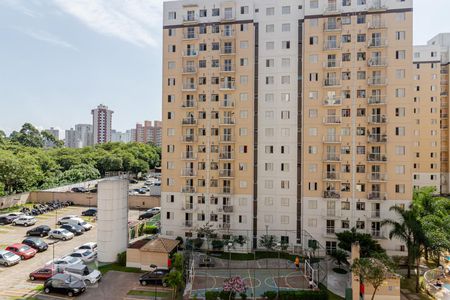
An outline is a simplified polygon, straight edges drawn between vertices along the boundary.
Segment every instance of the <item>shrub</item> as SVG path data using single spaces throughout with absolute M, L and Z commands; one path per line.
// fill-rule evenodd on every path
M 278 294 L 274 291 L 268 291 L 264 293 L 263 296 L 263 297 L 269 299 L 267 300 L 272 300 L 276 299 L 277 295 Z
M 179 246 L 181 247 L 183 245 L 184 241 L 182 237 L 178 236 L 177 235 L 176 240 L 179 241 Z
M 215 250 L 219 250 L 223 248 L 224 244 L 225 243 L 221 240 L 213 240 L 211 244 L 212 244 L 212 248 Z
M 117 263 L 121 266 L 126 266 L 126 252 L 122 252 L 117 255 Z
M 200 249 L 202 246 L 204 242 L 205 241 L 201 238 L 197 238 L 193 240 L 193 243 L 194 249 Z
M 219 298 L 220 294 L 220 292 L 218 291 L 206 291 L 205 296 L 205 300 L 217 300 Z
M 323 290 L 317 291 L 301 290 L 299 291 L 280 291 L 279 294 L 279 300 L 327 300 L 328 298 L 326 291 Z M 268 291 L 263 294 L 263 298 L 264 297 L 270 300 L 273 300 L 277 298 L 277 292 L 273 291 Z
M 143 223 L 141 224 L 140 225 L 138 229 L 138 236 L 142 236 L 143 234 L 144 228 L 144 224 Z
M 240 293 L 240 297 L 242 300 L 246 300 L 247 298 L 247 294 L 245 293 Z
M 152 225 L 146 225 L 144 228 L 144 233 L 147 234 L 157 234 L 158 232 L 158 228 L 156 226 Z

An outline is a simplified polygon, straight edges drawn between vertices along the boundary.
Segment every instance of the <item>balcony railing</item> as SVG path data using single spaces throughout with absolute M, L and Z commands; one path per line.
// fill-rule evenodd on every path
M 232 152 L 223 152 L 219 154 L 219 160 L 234 160 L 234 153 Z
M 323 137 L 323 142 L 326 143 L 334 144 L 335 143 L 342 143 L 342 138 L 341 136 L 333 135 L 328 135 Z
M 226 38 L 230 38 L 234 37 L 235 33 L 234 35 L 234 30 L 223 30 L 221 34 L 222 37 Z
M 228 213 L 232 213 L 234 210 L 233 206 L 227 205 L 228 206 L 223 206 L 223 212 Z
M 341 49 L 341 44 L 339 42 L 335 41 L 326 41 L 324 44 L 324 50 L 337 50 Z
M 375 239 L 384 239 L 386 238 L 383 232 L 379 230 L 373 230 L 372 228 L 371 232 L 371 236 Z
M 339 124 L 341 123 L 341 119 L 340 116 L 325 116 L 323 120 L 324 124 Z
M 370 77 L 368 80 L 368 84 L 371 86 L 379 86 L 386 85 L 387 83 L 387 79 L 382 77 Z
M 182 160 L 195 160 L 197 157 L 195 153 L 193 152 L 182 152 Z
M 221 189 L 221 193 L 224 194 L 231 194 L 233 193 L 233 189 L 230 187 L 222 187 Z
M 234 21 L 236 18 L 235 14 L 233 13 L 226 13 L 222 16 L 221 21 L 226 22 Z
M 368 99 L 368 104 L 371 105 L 385 105 L 386 103 L 386 98 L 382 96 L 370 96 Z
M 194 50 L 185 50 L 187 51 L 183 51 L 183 56 L 186 57 L 196 57 L 198 55 L 198 51 Z
M 224 178 L 229 178 L 234 177 L 234 171 L 230 169 L 221 169 L 223 170 L 219 170 L 219 177 Z
M 197 124 L 197 120 L 193 118 L 183 118 L 182 123 L 182 125 L 195 125 Z
M 189 40 L 198 39 L 198 34 L 194 32 L 185 32 L 183 36 L 183 37 L 185 40 Z
M 381 212 L 378 210 L 374 211 L 372 211 L 371 214 L 371 218 L 380 218 L 381 216 Z
M 369 134 L 368 138 L 368 142 L 373 143 L 386 143 L 387 141 L 387 135 L 385 134 Z
M 223 108 L 234 108 L 235 104 L 234 106 L 234 101 L 232 100 L 223 100 L 221 101 L 220 102 L 220 107 Z
M 341 198 L 339 192 L 335 190 L 328 190 L 323 192 L 323 197 L 327 199 L 337 199 Z
M 221 52 L 222 55 L 234 55 L 236 53 L 235 48 L 236 47 L 233 46 L 229 47 L 222 47 Z
M 324 82 L 324 86 L 327 87 L 331 87 L 340 86 L 340 80 L 336 78 L 331 78 L 333 79 L 325 79 Z
M 332 162 L 337 162 L 341 161 L 341 159 L 339 155 L 337 154 L 326 154 L 324 158 L 325 161 Z
M 329 69 L 337 68 L 341 68 L 342 66 L 342 62 L 337 60 L 329 60 L 325 62 L 324 62 L 323 66 L 325 67 L 323 68 L 331 68 Z
M 220 90 L 235 90 L 236 88 L 235 83 L 233 82 L 223 82 L 221 83 L 220 84 Z
M 231 125 L 235 125 L 236 123 L 235 118 L 231 117 L 225 117 L 220 119 L 220 125 L 224 125 L 226 126 Z
M 183 170 L 182 168 L 181 176 L 184 177 L 192 177 L 196 176 L 196 171 L 192 168 L 184 168 Z
M 188 220 L 184 221 L 184 226 L 187 227 L 192 227 L 193 225 L 193 221 L 191 220 Z
M 182 138 L 182 142 L 191 143 L 196 141 L 196 139 L 195 135 L 183 135 Z
M 182 193 L 194 193 L 196 192 L 196 188 L 192 186 L 183 186 L 181 190 Z
M 371 11 L 382 11 L 387 10 L 387 8 L 386 6 L 382 4 L 381 0 L 373 0 L 371 4 L 369 5 L 368 10 Z
M 370 58 L 368 61 L 368 66 L 371 67 L 386 67 L 387 65 L 387 59 L 385 58 Z
M 194 66 L 185 66 L 183 69 L 183 73 L 188 74 L 192 74 L 197 72 L 197 68 Z
M 388 27 L 386 26 L 386 22 L 383 20 L 376 20 L 378 21 L 374 21 L 368 22 L 368 28 L 371 29 L 380 29 Z
M 192 108 L 196 107 L 196 102 L 193 100 L 189 100 L 187 101 L 183 101 L 182 106 L 180 107 L 185 108 Z
M 222 65 L 220 71 L 224 73 L 230 72 L 234 72 L 236 71 L 235 66 L 234 64 L 224 64 L 226 65 Z
M 378 124 L 383 124 L 387 122 L 387 117 L 384 115 L 371 115 L 370 117 L 369 115 L 368 121 L 369 123 Z
M 367 156 L 367 160 L 370 162 L 387 162 L 387 156 L 385 154 L 377 153 L 369 153 Z
M 323 105 L 326 106 L 341 106 L 342 104 L 342 99 L 340 98 L 328 98 L 324 100 Z
M 340 11 L 340 10 L 337 5 L 338 4 L 332 3 L 334 4 L 329 4 L 325 7 L 324 12 L 324 14 L 330 14 L 339 13 Z
M 341 31 L 342 29 L 342 24 L 338 22 L 325 22 L 324 25 L 324 31 L 326 32 L 337 31 Z
M 387 194 L 384 192 L 371 192 L 369 193 L 368 194 L 368 200 L 386 200 L 387 198 Z
M 329 181 L 336 181 L 340 180 L 340 173 L 336 172 L 325 172 L 324 176 L 324 180 Z
M 227 134 L 225 135 L 221 135 L 220 138 L 220 142 L 225 143 L 233 143 L 234 141 L 234 136 L 231 134 Z
M 190 15 L 184 15 L 183 18 L 183 22 L 186 23 L 195 23 L 199 21 L 199 19 L 197 15 L 193 15 L 189 14 Z
M 388 44 L 386 39 L 371 39 L 368 44 L 369 49 L 370 48 L 374 48 L 387 47 L 387 43 Z
M 196 91 L 197 89 L 197 88 L 196 84 L 192 83 L 185 83 L 184 85 L 183 83 L 182 90 L 185 91 Z
M 369 173 L 368 176 L 368 180 L 371 181 L 378 182 L 382 182 L 387 181 L 387 174 L 383 173 Z

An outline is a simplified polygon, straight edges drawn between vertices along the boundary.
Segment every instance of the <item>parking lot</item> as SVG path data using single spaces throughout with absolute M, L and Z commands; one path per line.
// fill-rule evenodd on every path
M 59 258 L 71 253 L 73 249 L 87 242 L 96 242 L 97 234 L 97 229 L 94 221 L 92 230 L 86 232 L 82 235 L 74 237 L 71 241 L 56 241 L 46 237 L 44 239 L 49 245 L 48 251 L 37 253 L 33 258 L 23 261 L 16 265 L 9 267 L 0 266 L 0 299 L 25 299 L 30 296 L 36 297 L 36 288 L 44 282 L 39 281 L 31 282 L 28 278 L 29 273 L 43 266 L 54 258 Z M 81 212 L 88 208 L 82 207 L 69 206 L 58 210 L 52 211 L 36 217 L 38 221 L 35 225 L 27 227 L 7 225 L 0 226 L 0 249 L 4 249 L 7 246 L 14 243 L 19 243 L 26 237 L 26 233 L 29 229 L 39 225 L 47 225 L 55 229 L 55 220 L 65 215 L 77 215 L 81 216 Z M 53 296 L 43 295 L 39 295 L 38 299 L 65 299 L 65 297 L 58 295 Z M 139 214 L 137 210 L 129 211 L 129 220 L 136 220 Z M 88 296 L 90 287 L 84 297 L 84 299 L 93 299 Z M 133 277 L 130 283 L 134 285 L 137 280 Z M 102 288 L 100 287 L 91 287 L 94 288 Z

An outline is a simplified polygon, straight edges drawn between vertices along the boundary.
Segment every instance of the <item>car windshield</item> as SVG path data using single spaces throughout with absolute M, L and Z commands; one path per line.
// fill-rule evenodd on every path
M 84 221 L 84 222 L 79 223 L 82 225 L 86 225 L 88 223 Z
M 66 260 L 70 263 L 74 263 L 78 261 L 78 259 L 74 257 L 70 257 Z
M 81 255 L 85 256 L 89 256 L 93 253 L 90 251 L 86 251 Z
M 69 231 L 65 229 L 61 229 L 60 232 L 62 234 L 68 234 L 69 232 Z
M 3 254 L 3 257 L 6 258 L 10 258 L 14 256 L 14 253 L 10 252 L 7 252 Z
M 26 251 L 30 249 L 30 247 L 28 246 L 23 246 L 19 249 L 20 253 L 22 251 Z

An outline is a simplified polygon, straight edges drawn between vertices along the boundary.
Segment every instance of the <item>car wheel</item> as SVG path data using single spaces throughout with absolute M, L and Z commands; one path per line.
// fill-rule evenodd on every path
M 25 260 L 25 258 L 22 254 L 22 256 L 20 256 L 21 260 Z
M 74 292 L 70 291 L 66 294 L 70 297 L 73 297 L 73 293 Z
M 66 241 L 66 237 L 62 237 L 62 240 L 65 241 Z
M 48 294 L 50 293 L 50 289 L 49 288 L 45 288 L 44 291 L 47 295 Z
M 7 262 L 4 262 L 4 266 L 7 267 L 9 266 Z
M 40 237 L 44 237 L 44 234 L 42 233 L 41 232 Z
M 24 223 L 24 226 L 27 227 L 28 225 L 28 223 Z
M 52 235 L 49 236 L 50 239 L 54 239 L 54 236 Z
M 146 286 L 147 284 L 147 282 L 146 281 L 142 281 L 140 282 L 142 286 Z
M 35 280 L 35 277 L 34 276 L 30 276 L 30 280 L 33 281 Z
M 12 222 L 12 225 L 15 226 L 17 224 L 14 222 Z

